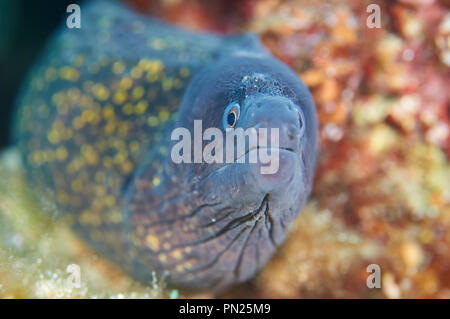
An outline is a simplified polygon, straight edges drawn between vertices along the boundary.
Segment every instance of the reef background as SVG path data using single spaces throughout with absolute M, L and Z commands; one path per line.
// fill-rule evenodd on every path
M 292 228 L 287 241 L 265 268 L 250 282 L 224 293 L 219 297 L 278 298 L 344 297 L 350 298 L 450 298 L 450 2 L 445 0 L 361 1 L 251 0 L 231 1 L 130 0 L 137 10 L 187 28 L 226 33 L 252 31 L 257 33 L 270 51 L 296 71 L 312 91 L 319 116 L 321 150 L 313 193 L 307 206 Z M 0 159 L 0 298 L 37 297 L 215 297 L 208 293 L 191 295 L 165 288 L 163 278 L 157 278 L 151 287 L 143 287 L 95 254 L 66 228 L 41 211 L 24 183 L 17 153 L 11 148 Z M 82 288 L 69 290 L 66 286 L 66 266 L 72 263 L 80 264 L 82 271 Z M 377 3 L 381 7 L 382 29 L 369 29 L 366 25 L 368 3 Z M 382 272 L 382 289 L 369 289 L 366 284 L 368 264 L 379 264 Z

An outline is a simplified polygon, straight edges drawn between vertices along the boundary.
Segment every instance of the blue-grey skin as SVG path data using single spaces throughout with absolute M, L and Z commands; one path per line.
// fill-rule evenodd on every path
M 32 72 L 19 101 L 16 135 L 32 187 L 54 202 L 60 215 L 71 223 L 76 232 L 100 252 L 120 265 L 134 277 L 144 282 L 152 281 L 152 271 L 165 276 L 169 285 L 191 289 L 222 289 L 231 284 L 246 281 L 262 268 L 285 238 L 289 226 L 305 204 L 311 190 L 317 151 L 317 122 L 313 100 L 307 88 L 293 71 L 269 54 L 254 35 L 248 34 L 232 37 L 193 33 L 171 27 L 137 14 L 116 3 L 99 1 L 82 7 L 82 28 L 78 30 L 63 29 L 55 36 Z M 235 127 L 248 128 L 280 128 L 280 166 L 277 174 L 261 175 L 260 164 L 190 163 L 175 164 L 171 159 L 170 150 L 175 142 L 170 140 L 170 133 L 177 127 L 189 128 L 193 137 L 193 120 L 202 120 L 203 130 L 213 127 L 225 130 L 222 124 L 225 110 L 233 101 L 240 104 L 240 114 Z

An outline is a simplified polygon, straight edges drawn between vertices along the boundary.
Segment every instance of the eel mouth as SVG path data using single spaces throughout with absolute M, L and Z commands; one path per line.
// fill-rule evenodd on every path
M 214 173 L 217 173 L 221 171 L 230 165 L 239 164 L 243 164 L 237 161 L 248 154 L 253 151 L 257 151 L 260 149 L 275 150 L 282 151 L 286 151 L 294 154 L 300 158 L 301 158 L 301 155 L 297 155 L 299 154 L 293 149 L 288 147 L 280 147 L 276 148 L 270 147 L 261 147 L 257 146 L 252 148 L 248 150 L 243 154 L 236 158 L 233 163 L 228 163 L 218 168 L 207 173 L 204 177 L 200 179 L 200 181 L 204 180 Z
M 236 159 L 233 164 L 243 157 L 244 157 L 248 154 L 253 151 L 258 151 L 261 149 L 269 150 L 286 151 L 293 153 L 297 155 L 297 154 L 294 149 L 287 147 L 264 147 L 256 146 L 258 147 L 254 147 L 248 150 L 243 154 L 236 158 Z

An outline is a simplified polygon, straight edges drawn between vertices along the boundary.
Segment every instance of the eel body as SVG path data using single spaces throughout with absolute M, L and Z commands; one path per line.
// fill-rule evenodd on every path
M 317 123 L 314 104 L 308 90 L 296 74 L 266 51 L 254 34 L 224 36 L 194 33 L 173 27 L 133 12 L 124 6 L 110 1 L 95 1 L 82 7 L 82 29 L 69 29 L 64 26 L 55 34 L 32 70 L 20 96 L 16 118 L 15 137 L 22 155 L 30 185 L 63 218 L 73 225 L 74 230 L 101 253 L 116 262 L 137 279 L 146 282 L 152 280 L 152 272 L 164 275 L 172 286 L 196 289 L 218 289 L 249 279 L 265 264 L 285 238 L 289 224 L 297 217 L 311 190 L 317 147 Z M 201 120 L 203 129 L 215 127 L 225 132 L 224 122 L 236 120 L 236 126 L 245 129 L 251 127 L 279 128 L 280 140 L 279 170 L 274 175 L 260 175 L 260 164 L 194 163 L 174 163 L 171 152 L 175 142 L 170 138 L 174 128 L 183 127 L 193 132 L 194 120 Z M 239 107 L 239 118 L 232 118 L 238 114 L 224 113 L 231 104 Z

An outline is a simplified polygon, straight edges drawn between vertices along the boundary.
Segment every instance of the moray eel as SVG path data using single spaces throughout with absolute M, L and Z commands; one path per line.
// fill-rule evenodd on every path
M 316 111 L 310 93 L 297 74 L 267 52 L 254 34 L 231 36 L 195 33 L 167 25 L 134 12 L 122 5 L 111 1 L 95 1 L 82 7 L 82 25 L 80 29 L 70 29 L 64 26 L 55 34 L 32 70 L 19 96 L 14 133 L 22 156 L 30 185 L 49 209 L 68 222 L 79 235 L 99 252 L 117 263 L 132 276 L 144 283 L 151 281 L 154 273 L 164 276 L 170 285 L 184 289 L 217 290 L 249 279 L 264 266 L 285 238 L 290 224 L 298 216 L 311 190 L 318 145 Z M 222 130 L 256 128 L 279 129 L 279 170 L 274 174 L 260 174 L 261 163 L 174 163 L 171 157 L 171 132 L 178 127 L 187 128 L 193 134 L 194 120 L 202 120 L 203 129 L 215 127 Z

